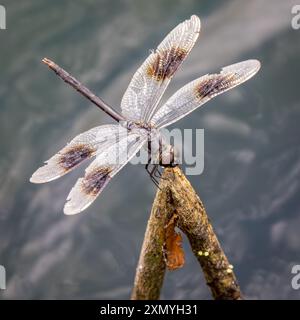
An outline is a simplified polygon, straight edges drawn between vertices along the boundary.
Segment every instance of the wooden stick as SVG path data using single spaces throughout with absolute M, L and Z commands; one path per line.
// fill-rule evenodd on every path
M 207 284 L 210 288 L 214 299 L 226 299 L 235 300 L 242 299 L 241 292 L 234 274 L 232 265 L 230 264 L 221 247 L 201 201 L 179 167 L 165 169 L 161 179 L 160 188 L 157 193 L 153 206 L 144 241 L 139 264 L 142 268 L 137 268 L 136 280 L 133 292 L 132 299 L 147 298 L 152 297 L 149 290 L 152 286 L 156 286 L 156 296 L 152 299 L 158 299 L 158 296 L 162 282 L 164 272 L 159 270 L 163 270 L 163 247 L 162 242 L 165 236 L 163 226 L 174 213 L 178 216 L 177 225 L 184 232 L 188 238 L 193 252 L 199 263 L 204 273 Z M 153 261 L 146 258 L 149 254 L 148 248 L 155 248 L 150 250 L 151 256 L 160 257 L 159 269 L 156 269 L 156 265 L 151 265 Z M 159 232 L 159 238 L 155 237 L 156 232 Z M 160 273 L 159 282 L 156 275 Z M 160 242 L 156 245 L 157 238 Z M 150 268 L 151 272 L 147 273 Z M 157 213 L 160 213 L 158 218 Z
M 52 70 L 65 82 L 70 85 L 94 104 L 110 116 L 115 120 L 119 122 L 123 121 L 127 120 L 119 113 L 97 96 L 87 88 L 74 77 L 71 75 L 66 71 L 48 58 L 45 58 L 41 60 L 44 63 Z
M 166 192 L 157 192 L 148 222 L 146 231 L 135 276 L 134 287 L 131 298 L 133 300 L 155 300 L 159 299 L 162 285 L 166 268 L 163 249 L 165 241 L 165 227 L 169 220 L 172 207 L 169 206 L 170 200 L 170 195 Z

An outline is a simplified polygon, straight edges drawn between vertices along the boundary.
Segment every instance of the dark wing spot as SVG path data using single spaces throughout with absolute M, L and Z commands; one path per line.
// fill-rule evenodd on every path
M 110 180 L 110 173 L 112 172 L 112 168 L 110 167 L 100 167 L 93 170 L 93 171 L 86 175 L 82 182 L 82 191 L 89 195 L 96 196 L 101 190 L 104 186 L 107 181 Z
M 196 91 L 196 95 L 198 99 L 209 98 L 216 94 L 220 93 L 227 89 L 230 85 L 231 83 L 232 75 L 228 75 L 216 74 L 217 75 L 213 75 L 209 76 L 199 84 L 197 85 L 195 89 Z
M 90 146 L 82 144 L 78 145 L 76 145 L 68 149 L 63 153 L 61 155 L 59 160 L 59 164 L 67 171 L 71 169 L 80 163 L 84 160 L 92 156 L 93 154 L 96 150 Z
M 152 64 L 148 66 L 147 73 L 148 76 L 153 78 L 157 81 L 163 81 L 167 78 L 171 78 L 178 68 L 188 53 L 185 49 L 172 47 L 171 50 L 166 50 L 162 52 L 155 52 L 155 56 L 154 60 Z

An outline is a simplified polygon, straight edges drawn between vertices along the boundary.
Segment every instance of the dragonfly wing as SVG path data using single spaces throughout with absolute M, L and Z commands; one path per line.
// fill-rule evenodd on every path
M 128 137 L 121 139 L 117 142 L 109 146 L 102 152 L 98 154 L 96 158 L 85 171 L 85 177 L 78 179 L 75 185 L 70 192 L 67 198 L 67 201 L 64 208 L 64 213 L 68 215 L 76 214 L 87 208 L 99 195 L 108 183 L 117 172 L 130 161 L 133 156 L 134 156 L 147 140 L 147 135 L 142 135 L 134 133 L 135 134 L 129 134 Z
M 256 74 L 260 68 L 260 62 L 257 60 L 249 60 L 231 65 L 223 68 L 219 74 L 209 74 L 199 78 L 189 83 L 177 91 L 154 115 L 150 121 L 152 125 L 162 128 L 171 124 L 177 121 L 188 114 L 214 97 L 246 81 Z
M 121 105 L 122 113 L 126 118 L 135 121 L 142 121 L 146 122 L 155 109 L 161 97 L 168 85 L 173 75 L 191 50 L 198 37 L 200 30 L 200 19 L 194 15 L 190 19 L 181 23 L 170 32 L 160 44 L 155 51 L 152 52 L 134 75 L 122 99 Z
M 93 128 L 77 136 L 61 150 L 47 161 L 44 163 L 46 164 L 35 171 L 30 179 L 30 182 L 35 183 L 43 183 L 54 180 L 66 174 L 88 159 L 96 155 L 96 154 L 99 149 L 103 149 L 114 140 L 127 135 L 127 130 L 119 125 L 105 125 Z

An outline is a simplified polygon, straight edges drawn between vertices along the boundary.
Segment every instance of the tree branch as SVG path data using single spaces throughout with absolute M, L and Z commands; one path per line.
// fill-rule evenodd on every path
M 228 299 L 232 300 L 243 299 L 234 273 L 232 265 L 230 265 L 221 247 L 201 201 L 179 167 L 165 169 L 160 184 L 152 209 L 146 232 L 137 270 L 133 292 L 132 299 L 158 299 L 162 285 L 165 271 L 164 250 L 164 246 L 166 238 L 166 232 L 165 227 L 175 212 L 177 216 L 177 225 L 186 235 L 189 240 L 192 250 L 202 268 L 207 284 L 210 288 L 214 299 Z
M 172 209 L 170 195 L 166 190 L 162 192 L 159 188 L 156 195 L 148 222 L 137 268 L 136 273 L 133 292 L 131 298 L 133 300 L 155 300 L 159 299 L 161 287 L 162 287 L 166 266 L 164 259 L 164 254 L 163 249 L 165 241 L 165 226 L 167 225 L 171 215 Z

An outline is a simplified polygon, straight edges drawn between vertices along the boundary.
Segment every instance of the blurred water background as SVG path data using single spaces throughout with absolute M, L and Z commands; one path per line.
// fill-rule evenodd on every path
M 300 128 L 299 80 L 300 68 L 300 32 L 291 28 L 291 8 L 296 1 L 268 0 L 171 0 L 153 1 L 137 0 L 89 0 L 83 1 L 1 0 L 7 11 L 7 30 L 0 30 L 0 264 L 5 266 L 7 271 L 7 290 L 0 292 L 0 299 L 80 299 L 129 299 L 144 231 L 156 190 L 142 166 L 129 165 L 119 173 L 94 204 L 82 214 L 72 217 L 64 216 L 62 210 L 67 194 L 78 177 L 82 175 L 84 168 L 75 171 L 61 179 L 45 185 L 33 185 L 28 181 L 33 171 L 78 133 L 112 120 L 63 83 L 40 62 L 41 58 L 47 56 L 63 66 L 112 105 L 119 106 L 123 94 L 134 72 L 148 54 L 173 27 L 192 14 L 198 14 L 202 21 L 201 35 L 191 54 L 173 80 L 164 97 L 163 101 L 185 83 L 208 72 L 217 72 L 222 66 L 250 58 L 258 58 L 262 63 L 262 68 L 258 75 L 246 84 L 219 97 L 176 124 L 180 128 L 205 128 L 205 168 L 202 175 L 188 177 L 203 201 L 225 251 L 233 265 L 245 297 L 253 299 L 299 299 L 300 292 L 291 288 L 291 266 L 300 263 L 300 148 L 299 144 Z M 210 294 L 198 265 L 185 240 L 186 264 L 183 269 L 167 274 L 161 298 L 176 299 L 210 299 Z

